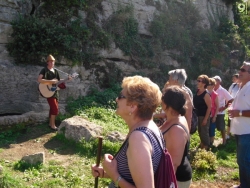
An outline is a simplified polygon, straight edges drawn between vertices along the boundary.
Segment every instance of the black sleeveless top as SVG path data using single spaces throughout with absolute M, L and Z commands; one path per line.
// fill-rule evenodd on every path
M 204 116 L 206 115 L 207 107 L 206 103 L 205 102 L 204 98 L 207 92 L 206 89 L 202 94 L 198 95 L 197 96 L 197 92 L 193 99 L 193 103 L 196 110 L 197 116 Z
M 192 169 L 189 161 L 187 157 L 189 148 L 190 141 L 188 140 L 185 146 L 183 156 L 180 164 L 177 168 L 176 173 L 176 177 L 177 181 L 182 182 L 188 181 L 192 179 Z M 183 125 L 179 124 L 174 124 L 167 129 L 167 130 L 162 133 L 163 135 L 170 130 L 173 126 L 178 125 L 182 127 L 184 129 L 188 136 L 189 136 L 189 134 L 185 127 Z

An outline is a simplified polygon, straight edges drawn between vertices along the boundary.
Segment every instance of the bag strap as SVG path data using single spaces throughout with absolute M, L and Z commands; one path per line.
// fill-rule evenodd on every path
M 160 134 L 163 144 L 163 145 L 161 144 L 158 138 L 154 132 L 150 129 L 147 128 L 147 129 L 154 137 L 157 141 L 160 147 L 161 147 L 164 153 L 164 149 L 166 149 L 164 142 L 165 144 L 165 141 L 162 134 Z

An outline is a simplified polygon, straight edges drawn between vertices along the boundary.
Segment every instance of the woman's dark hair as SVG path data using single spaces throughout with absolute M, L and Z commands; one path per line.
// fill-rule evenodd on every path
M 170 107 L 174 110 L 178 112 L 182 116 L 184 116 L 186 112 L 186 105 L 185 107 L 186 102 L 186 98 L 184 93 L 185 91 L 178 86 L 171 86 L 167 88 L 166 89 L 164 95 L 162 96 L 162 100 L 167 106 L 167 108 Z

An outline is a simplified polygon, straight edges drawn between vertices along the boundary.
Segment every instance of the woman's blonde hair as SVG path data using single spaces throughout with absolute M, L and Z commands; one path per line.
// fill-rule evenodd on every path
M 216 84 L 216 80 L 213 78 L 209 78 L 209 84 L 210 84 L 214 86 Z
M 138 110 L 136 115 L 143 119 L 151 119 L 153 113 L 159 105 L 161 101 L 161 97 L 162 95 L 158 85 L 154 83 L 148 78 L 140 76 L 133 76 L 129 77 L 125 77 L 123 80 L 122 84 L 122 88 L 125 89 L 127 93 L 125 93 L 128 104 L 129 103 L 137 104 Z

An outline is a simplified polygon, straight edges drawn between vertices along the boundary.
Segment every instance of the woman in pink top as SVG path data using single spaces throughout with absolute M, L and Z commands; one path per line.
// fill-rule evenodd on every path
M 209 131 L 210 141 L 210 145 L 213 145 L 215 133 L 216 124 L 215 124 L 218 111 L 219 111 L 219 106 L 218 95 L 214 90 L 214 89 L 216 82 L 214 78 L 209 78 L 209 85 L 207 86 L 207 90 L 211 97 L 212 104 L 211 107 L 211 113 L 210 118 L 211 116 Z

